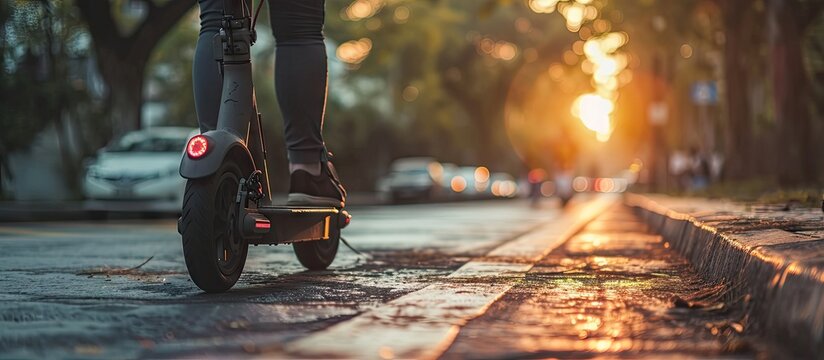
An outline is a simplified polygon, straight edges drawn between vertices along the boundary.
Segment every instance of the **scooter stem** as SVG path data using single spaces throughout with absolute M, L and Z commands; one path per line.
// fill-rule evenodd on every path
M 225 16 L 223 20 L 223 26 L 220 33 L 222 50 L 223 84 L 217 129 L 226 130 L 245 140 L 247 137 L 249 125 L 257 116 L 254 101 L 251 64 L 250 59 L 250 50 L 254 36 L 250 26 L 252 20 L 248 17 L 237 18 L 230 16 Z

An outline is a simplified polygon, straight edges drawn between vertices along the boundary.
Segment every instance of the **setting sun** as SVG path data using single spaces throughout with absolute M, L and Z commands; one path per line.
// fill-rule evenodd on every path
M 599 141 L 607 141 L 612 133 L 611 115 L 614 109 L 614 104 L 611 100 L 597 94 L 590 93 L 579 96 L 575 101 L 571 110 L 572 114 L 580 119 L 583 124 L 589 129 L 596 132 L 596 136 Z

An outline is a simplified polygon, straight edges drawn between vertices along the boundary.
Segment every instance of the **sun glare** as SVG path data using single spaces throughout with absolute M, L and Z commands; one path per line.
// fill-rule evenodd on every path
M 600 11 L 599 5 L 592 0 L 529 0 L 528 3 L 531 10 L 537 13 L 551 13 L 557 11 L 564 17 L 568 31 L 579 33 L 580 40 L 574 43 L 571 50 L 567 50 L 562 57 L 567 65 L 580 64 L 581 71 L 591 76 L 592 92 L 578 97 L 572 106 L 572 113 L 589 129 L 595 132 L 596 139 L 601 142 L 608 141 L 615 126 L 611 121 L 619 88 L 632 80 L 632 73 L 628 70 L 629 58 L 621 49 L 629 42 L 629 35 L 625 32 L 610 32 L 611 26 L 610 22 L 604 19 L 599 19 Z M 550 76 L 556 81 L 560 81 L 564 76 L 564 69 L 559 63 L 549 67 Z M 689 49 L 682 48 L 682 53 L 687 53 Z M 582 26 L 591 22 L 592 26 Z M 581 61 L 580 56 L 585 57 Z
M 600 141 L 604 142 L 608 140 L 612 131 L 611 115 L 614 110 L 614 105 L 612 100 L 594 93 L 590 93 L 579 96 L 575 101 L 571 110 L 572 114 L 580 119 L 585 126 L 596 133 L 596 138 Z

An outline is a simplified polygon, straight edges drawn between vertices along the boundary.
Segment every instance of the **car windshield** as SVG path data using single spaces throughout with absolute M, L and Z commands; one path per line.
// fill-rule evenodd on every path
M 132 133 L 126 135 L 119 140 L 113 143 L 107 150 L 110 152 L 180 152 L 185 148 L 186 138 L 182 138 L 165 136 L 151 135 L 139 133 Z
M 394 171 L 393 174 L 397 176 L 405 176 L 424 175 L 428 175 L 428 173 L 427 169 L 408 169 L 404 170 Z

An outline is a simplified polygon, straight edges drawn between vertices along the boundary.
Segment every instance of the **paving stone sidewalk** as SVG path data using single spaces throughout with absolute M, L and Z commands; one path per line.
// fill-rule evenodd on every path
M 744 322 L 748 331 L 758 333 L 772 339 L 794 355 L 806 358 L 824 358 L 824 214 L 821 209 L 795 208 L 779 205 L 743 204 L 720 200 L 629 194 L 625 200 L 626 204 L 634 208 L 653 230 L 662 234 L 667 246 L 671 246 L 692 262 L 697 271 L 708 280 L 728 285 L 731 290 L 727 296 L 730 302 L 743 302 L 748 310 Z
M 712 298 L 725 290 L 725 286 L 711 286 L 694 271 L 687 260 L 663 246 L 661 236 L 651 233 L 638 215 L 625 206 L 613 206 L 533 267 L 526 276 L 483 315 L 467 323 L 442 359 L 535 359 L 539 358 L 656 359 L 755 359 L 759 353 L 746 341 L 739 338 L 735 328 L 742 326 L 735 321 L 742 316 L 743 307 L 730 308 Z M 678 301 L 691 301 L 695 306 L 682 306 Z

